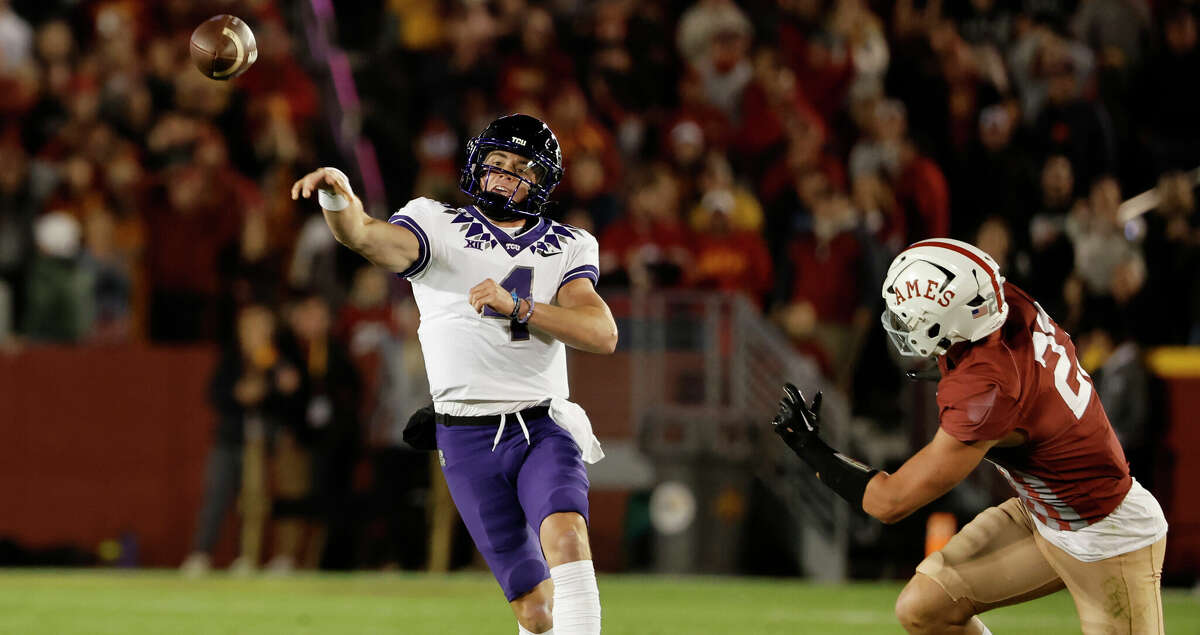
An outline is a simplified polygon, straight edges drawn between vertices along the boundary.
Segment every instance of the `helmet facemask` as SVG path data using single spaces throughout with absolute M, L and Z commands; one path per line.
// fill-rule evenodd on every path
M 459 188 L 471 198 L 477 208 L 489 218 L 496 221 L 507 221 L 539 217 L 545 210 L 551 193 L 561 180 L 563 173 L 561 151 L 556 137 L 545 123 L 534 117 L 520 113 L 503 116 L 493 121 L 477 136 L 467 142 L 467 158 L 460 175 Z M 512 177 L 512 191 L 488 191 L 484 186 L 495 185 L 491 180 L 503 176 Z M 488 160 L 491 154 L 501 152 L 524 159 L 522 163 L 515 165 L 506 160 L 499 166 Z
M 927 358 L 945 353 L 952 343 L 949 338 L 941 337 L 941 323 L 931 322 L 926 315 L 913 316 L 907 321 L 888 307 L 881 315 L 881 323 L 898 353 L 905 357 Z M 934 342 L 932 348 L 918 348 L 926 342 Z M 922 334 L 920 339 L 912 336 Z
M 526 203 L 548 172 L 547 167 L 523 156 L 516 155 L 517 163 L 515 170 L 509 170 L 496 164 L 505 161 L 494 161 L 493 156 L 498 150 L 486 150 L 483 160 L 476 168 L 479 195 L 485 202 L 480 206 L 493 210 L 510 210 L 514 214 L 519 214 L 523 210 L 527 211 Z M 506 184 L 499 183 L 503 177 L 510 177 L 510 183 Z

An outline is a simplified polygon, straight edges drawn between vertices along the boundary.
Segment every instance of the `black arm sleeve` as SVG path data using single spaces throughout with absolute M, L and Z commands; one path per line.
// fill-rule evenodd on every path
M 867 484 L 879 471 L 843 455 L 835 451 L 819 438 L 814 436 L 797 451 L 798 456 L 812 467 L 820 480 L 837 494 L 851 504 L 854 509 L 863 512 L 862 502 Z

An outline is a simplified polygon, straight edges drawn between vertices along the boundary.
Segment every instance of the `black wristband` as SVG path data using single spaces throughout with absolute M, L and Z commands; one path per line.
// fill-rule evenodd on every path
M 817 472 L 819 480 L 848 502 L 855 510 L 865 513 L 862 503 L 867 485 L 879 470 L 870 467 L 843 455 L 834 450 L 818 437 L 814 436 L 795 452 Z
M 520 299 L 515 289 L 510 291 L 510 292 L 514 305 L 513 309 L 509 317 L 512 320 L 517 320 L 520 314 Z

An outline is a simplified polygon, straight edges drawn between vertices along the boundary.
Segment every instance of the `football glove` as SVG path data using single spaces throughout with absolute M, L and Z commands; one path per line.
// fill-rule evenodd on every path
M 819 434 L 819 413 L 823 395 L 819 391 L 809 405 L 802 394 L 792 383 L 786 383 L 783 387 L 784 395 L 779 404 L 777 413 L 772 423 L 774 430 L 797 454 Z

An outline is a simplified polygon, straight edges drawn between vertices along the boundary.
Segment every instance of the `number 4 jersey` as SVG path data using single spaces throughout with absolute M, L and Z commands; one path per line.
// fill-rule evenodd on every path
M 398 274 L 410 280 L 421 317 L 419 331 L 432 396 L 435 402 L 520 402 L 569 397 L 564 343 L 486 308 L 481 316 L 468 303 L 469 289 L 489 278 L 524 299 L 532 296 L 536 304 L 551 304 L 564 284 L 581 278 L 597 283 L 598 242 L 584 230 L 541 218 L 522 231 L 497 227 L 474 207 L 454 208 L 427 198 L 415 198 L 392 216 L 388 222 L 412 230 L 420 244 L 420 255 L 408 270 Z
M 1027 293 L 1006 282 L 1003 295 L 1010 306 L 1009 317 L 1000 330 L 983 340 L 954 348 L 938 359 L 942 375 L 937 396 L 941 428 L 961 442 L 1003 439 L 1016 430 L 1027 440 L 1015 447 L 992 447 L 987 457 L 1016 489 L 1023 503 L 1038 520 L 1038 529 L 1048 540 L 1084 561 L 1099 560 L 1150 544 L 1165 534 L 1166 524 L 1155 498 L 1131 479 L 1128 463 L 1087 373 L 1080 367 L 1070 335 L 1057 326 Z

